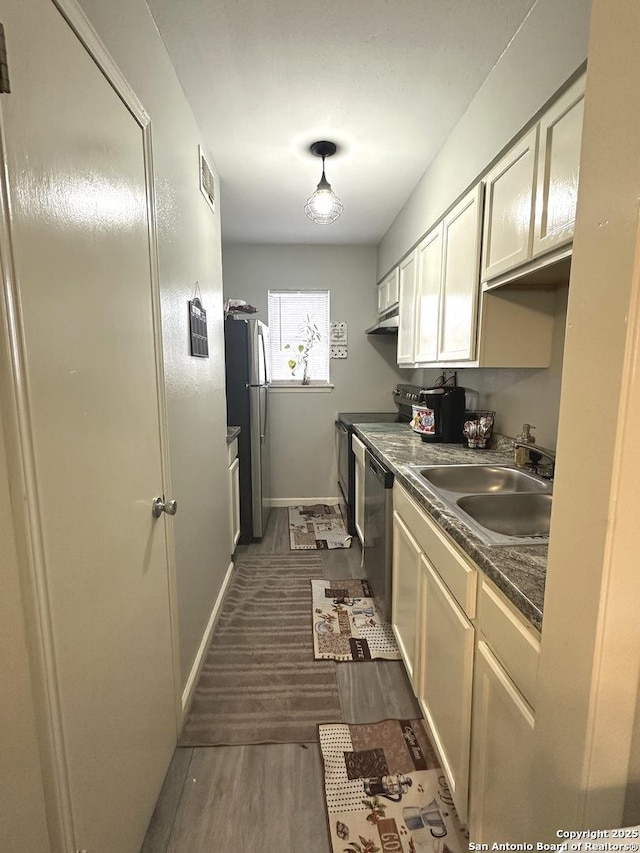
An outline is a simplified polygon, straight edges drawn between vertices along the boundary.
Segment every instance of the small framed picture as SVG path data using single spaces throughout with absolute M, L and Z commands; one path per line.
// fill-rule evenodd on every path
M 189 302 L 190 341 L 191 343 L 191 355 L 195 357 L 205 358 L 209 358 L 206 311 L 202 306 L 200 299 L 196 297 Z

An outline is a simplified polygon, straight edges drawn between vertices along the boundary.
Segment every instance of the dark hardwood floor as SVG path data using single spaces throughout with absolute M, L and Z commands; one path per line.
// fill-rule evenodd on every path
M 141 853 L 216 853 L 223 850 L 238 853 L 283 853 L 296 850 L 312 850 L 316 853 L 331 853 L 326 823 L 321 759 L 318 743 L 304 744 L 278 744 L 177 749 L 165 780 Z M 422 716 L 407 680 L 402 663 L 398 661 L 373 661 L 361 663 L 340 663 L 336 669 L 344 721 L 355 723 L 372 722 L 387 718 L 413 718 Z M 236 560 L 244 554 L 289 553 L 287 509 L 274 509 L 271 514 L 265 535 L 260 542 L 238 548 Z M 362 577 L 360 545 L 355 541 L 350 549 L 320 551 L 325 578 Z

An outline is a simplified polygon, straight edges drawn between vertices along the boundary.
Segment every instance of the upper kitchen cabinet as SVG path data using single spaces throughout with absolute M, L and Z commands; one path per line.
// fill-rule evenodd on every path
M 378 286 L 378 314 L 384 314 L 397 304 L 399 300 L 399 276 L 400 272 L 399 267 L 394 268 Z
M 481 278 L 493 287 L 512 280 L 522 272 L 531 272 L 569 254 L 575 218 L 578 185 L 585 77 L 581 76 L 557 99 L 528 133 L 520 139 L 486 176 L 485 208 Z
M 417 274 L 417 250 L 414 250 L 399 264 L 399 318 L 397 352 L 397 364 L 402 365 L 413 365 L 415 361 L 415 309 Z
M 532 251 L 534 258 L 572 240 L 573 236 L 577 199 L 584 104 L 585 76 L 578 80 L 557 100 L 540 121 L 535 208 L 535 222 Z
M 416 290 L 415 311 L 416 330 L 415 335 L 415 362 L 428 362 L 437 360 L 442 270 L 443 223 L 441 221 L 423 240 L 417 248 L 418 264 L 418 281 Z
M 443 247 L 442 278 L 438 354 L 438 361 L 471 361 L 475 354 L 477 301 L 479 288 L 478 283 L 482 213 L 482 184 L 479 185 L 464 197 L 443 220 Z
M 427 234 L 419 245 L 400 265 L 400 308 L 397 364 L 418 367 L 458 366 L 491 367 L 546 367 L 550 364 L 555 300 L 552 290 L 505 287 L 480 291 L 479 275 L 483 185 L 479 184 L 470 192 Z
M 414 342 L 413 363 L 419 365 L 446 362 L 470 362 L 475 356 L 477 303 L 478 299 L 482 193 L 482 186 L 478 185 L 459 202 L 426 236 L 416 249 L 417 265 L 417 278 L 414 304 L 401 302 L 401 325 L 403 311 L 414 318 Z
M 482 265 L 482 281 L 487 280 L 530 260 L 531 254 L 534 198 L 537 151 L 538 128 L 534 127 L 485 177 L 485 208 Z

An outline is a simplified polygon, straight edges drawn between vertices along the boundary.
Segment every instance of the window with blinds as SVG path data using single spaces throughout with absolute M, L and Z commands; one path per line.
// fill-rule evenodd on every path
M 304 353 L 307 352 L 308 377 L 311 384 L 328 384 L 330 380 L 330 359 L 329 330 L 330 326 L 329 291 L 270 291 L 268 295 L 268 319 L 270 342 L 271 382 L 279 384 L 301 384 L 304 376 Z M 308 346 L 309 338 L 307 327 L 309 323 L 317 327 L 319 338 Z M 293 368 L 289 364 L 290 360 L 297 362 Z M 305 348 L 302 352 L 300 346 Z

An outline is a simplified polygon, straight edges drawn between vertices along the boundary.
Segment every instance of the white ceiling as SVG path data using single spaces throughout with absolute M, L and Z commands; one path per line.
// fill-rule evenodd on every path
M 286 243 L 376 243 L 381 238 L 536 0 L 315 0 L 147 0 L 204 136 L 204 143 L 220 173 L 223 240 L 231 242 Z M 327 178 L 346 207 L 339 221 L 318 227 L 306 218 L 302 207 L 320 179 L 322 161 L 308 153 L 311 142 L 327 139 L 336 142 L 339 152 L 326 162 Z

